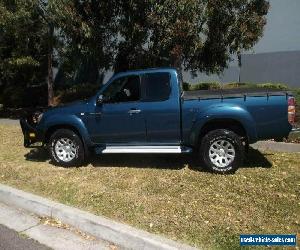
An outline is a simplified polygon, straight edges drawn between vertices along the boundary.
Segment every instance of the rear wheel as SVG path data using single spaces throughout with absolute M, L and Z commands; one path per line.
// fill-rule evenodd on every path
M 238 135 L 231 131 L 224 129 L 219 129 L 211 131 L 202 138 L 200 148 L 199 154 L 202 161 L 205 167 L 210 171 L 216 173 L 223 174 L 234 173 L 241 165 L 243 161 L 244 155 L 244 146 L 241 139 Z
M 49 149 L 52 162 L 56 165 L 66 167 L 79 166 L 83 164 L 84 160 L 84 149 L 83 144 L 80 138 L 76 133 L 71 130 L 65 129 L 60 129 L 55 131 L 50 138 L 49 145 Z

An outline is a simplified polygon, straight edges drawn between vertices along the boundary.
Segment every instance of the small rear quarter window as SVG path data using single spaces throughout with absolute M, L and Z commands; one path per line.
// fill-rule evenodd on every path
M 149 73 L 142 76 L 142 85 L 144 94 L 143 95 L 143 100 L 146 101 L 153 101 L 151 102 L 159 101 L 163 101 L 168 100 L 171 92 L 170 81 L 170 74 L 166 72 L 158 72 L 156 73 Z

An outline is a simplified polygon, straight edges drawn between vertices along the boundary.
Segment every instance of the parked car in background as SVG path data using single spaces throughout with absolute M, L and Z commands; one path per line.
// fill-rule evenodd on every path
M 206 91 L 190 91 L 186 92 L 182 90 L 182 81 L 176 69 L 170 68 L 151 69 L 125 72 L 114 75 L 99 91 L 96 95 L 88 100 L 78 102 L 63 106 L 51 108 L 45 112 L 37 115 L 32 121 L 27 118 L 20 121 L 24 136 L 24 147 L 31 147 L 36 141 L 48 146 L 52 161 L 56 165 L 68 167 L 82 165 L 92 151 L 97 154 L 126 153 L 175 154 L 195 153 L 203 163 L 198 166 L 204 166 L 209 170 L 216 173 L 233 173 L 240 167 L 249 144 L 260 140 L 271 139 L 280 139 L 287 137 L 292 128 L 295 114 L 295 99 L 289 92 L 252 89 L 241 89 Z

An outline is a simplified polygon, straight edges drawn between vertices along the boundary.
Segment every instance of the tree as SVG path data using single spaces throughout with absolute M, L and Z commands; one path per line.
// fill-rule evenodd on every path
M 47 79 L 48 85 L 48 105 L 52 107 L 54 98 L 53 87 L 53 66 L 54 30 L 46 11 L 44 9 L 47 4 L 39 0 L 0 0 L 1 17 L 0 26 L 1 39 L 0 58 L 2 59 L 0 65 L 0 79 L 6 85 L 13 85 L 17 88 L 23 88 L 20 92 L 24 92 L 24 85 L 28 86 L 33 85 L 40 85 L 45 84 L 46 76 L 48 75 Z M 24 98 L 20 94 L 20 99 Z
M 36 7 L 38 12 L 40 16 L 46 24 L 48 28 L 47 36 L 48 46 L 48 51 L 47 56 L 48 58 L 47 63 L 48 61 L 47 70 L 48 71 L 47 78 L 48 100 L 48 106 L 54 106 L 54 86 L 53 72 L 54 50 L 55 40 L 54 29 L 53 16 L 52 18 L 51 13 L 49 10 L 49 1 L 39 0 L 37 5 Z
M 130 1 L 126 0 L 124 1 L 120 0 L 118 4 L 119 9 L 118 14 L 117 25 L 118 39 L 116 43 L 114 48 L 115 56 L 113 64 L 114 71 L 117 72 L 126 70 L 130 69 L 148 67 L 154 63 L 153 59 L 152 57 L 154 53 L 146 48 L 149 45 L 147 39 L 149 35 L 150 30 L 147 16 L 150 12 L 151 5 L 150 1 Z
M 226 67 L 231 56 L 241 50 L 247 50 L 254 46 L 254 45 L 262 35 L 264 26 L 266 22 L 265 17 L 268 11 L 269 5 L 268 1 L 262 0 L 231 0 L 227 1 L 217 0 L 178 0 L 175 2 L 171 0 L 154 0 L 142 1 L 137 0 L 133 1 L 123 1 L 118 27 L 121 38 L 117 48 L 117 59 L 114 65 L 117 72 L 122 64 L 122 69 L 137 68 L 141 66 L 173 66 L 179 68 L 183 65 L 186 70 L 199 71 L 204 71 L 208 73 L 220 72 Z M 127 54 L 127 59 L 123 59 Z M 141 63 L 141 58 L 145 59 Z
M 61 42 L 61 46 L 57 48 L 60 59 L 60 68 L 68 75 L 72 77 L 74 82 L 80 82 L 99 83 L 103 77 L 102 73 L 110 67 L 113 61 L 113 49 L 118 36 L 116 26 L 116 22 L 118 7 L 116 1 L 106 1 L 102 0 L 96 1 L 81 1 L 71 0 L 67 1 L 53 0 L 49 1 L 51 15 L 53 16 L 57 34 Z
M 36 9 L 37 3 L 36 1 L 17 0 L 0 0 L 0 79 L 2 84 L 20 86 L 38 84 L 45 81 L 45 77 L 47 70 L 47 56 L 46 58 L 47 50 L 47 29 Z
M 183 67 L 194 72 L 203 71 L 210 73 L 217 73 L 222 71 L 228 64 L 232 55 L 242 50 L 247 50 L 254 46 L 262 34 L 269 6 L 268 1 L 264 0 L 176 0 L 142 0 L 80 1 L 72 0 L 66 1 L 52 0 L 52 6 L 60 32 L 65 42 L 64 51 L 64 62 L 73 62 L 73 69 L 81 65 L 83 60 L 86 64 L 93 64 L 98 71 L 105 70 L 111 66 L 116 72 L 131 69 L 148 67 L 171 66 L 179 68 Z
M 91 0 L 87 1 L 71 0 L 0 0 L 0 83 L 7 85 L 29 85 L 44 82 L 48 74 L 49 104 L 52 104 L 53 94 L 52 63 L 55 63 L 54 54 L 58 58 L 60 69 L 60 78 L 83 82 L 96 83 L 101 81 L 104 71 L 112 67 L 116 72 L 131 69 L 148 67 L 171 66 L 196 72 L 219 73 L 227 66 L 231 56 L 240 52 L 252 48 L 262 35 L 269 6 L 268 0 L 176 0 Z

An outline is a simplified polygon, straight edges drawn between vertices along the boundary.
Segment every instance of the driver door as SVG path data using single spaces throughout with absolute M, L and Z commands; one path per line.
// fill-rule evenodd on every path
M 107 86 L 102 93 L 104 103 L 95 105 L 95 111 L 89 115 L 89 132 L 94 143 L 101 144 L 130 144 L 134 145 L 146 143 L 146 131 L 143 111 L 141 108 L 140 100 L 141 96 L 141 83 L 139 75 L 130 75 L 122 77 L 116 79 Z

